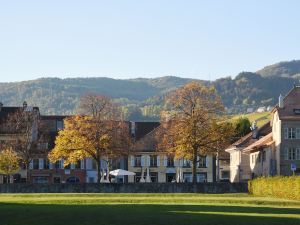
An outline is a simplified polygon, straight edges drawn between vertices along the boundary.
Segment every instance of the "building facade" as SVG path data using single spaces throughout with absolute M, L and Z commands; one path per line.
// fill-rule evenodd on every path
M 300 86 L 294 86 L 285 97 L 280 95 L 278 105 L 274 107 L 271 113 L 271 118 L 270 123 L 266 124 L 262 127 L 245 136 L 229 147 L 225 150 L 230 154 L 230 182 L 242 182 L 260 176 L 269 176 L 280 175 L 285 176 L 296 175 L 300 175 Z

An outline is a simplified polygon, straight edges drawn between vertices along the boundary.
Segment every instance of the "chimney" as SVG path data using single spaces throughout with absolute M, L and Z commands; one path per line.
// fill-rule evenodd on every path
M 280 93 L 279 99 L 279 103 L 278 104 L 279 108 L 283 108 L 284 107 L 283 98 L 283 97 Z
M 27 102 L 25 100 L 23 103 L 23 107 L 24 109 L 27 108 Z
M 253 139 L 257 139 L 258 137 L 258 128 L 256 124 L 256 121 L 254 121 L 251 126 L 250 128 L 252 132 L 252 137 Z

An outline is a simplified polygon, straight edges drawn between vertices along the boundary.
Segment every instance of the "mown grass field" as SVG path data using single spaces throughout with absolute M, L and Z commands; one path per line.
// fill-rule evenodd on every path
M 281 225 L 300 224 L 300 201 L 294 201 L 278 199 L 258 197 L 253 197 L 246 194 L 230 194 L 216 195 L 194 194 L 16 194 L 0 194 L 0 224 L 3 225 L 112 225 L 146 225 L 150 224 L 157 225 L 194 225 L 198 224 L 205 225 L 211 224 L 237 225 L 264 224 L 269 225 L 276 224 Z

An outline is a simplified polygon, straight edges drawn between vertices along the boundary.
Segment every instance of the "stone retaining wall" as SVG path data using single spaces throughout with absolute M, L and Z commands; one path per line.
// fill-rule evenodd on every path
M 126 184 L 0 184 L 0 193 L 215 193 L 213 194 L 222 193 L 247 193 L 248 191 L 247 183 L 203 183 L 199 184 L 183 183 L 178 184 L 174 183 L 130 183 Z

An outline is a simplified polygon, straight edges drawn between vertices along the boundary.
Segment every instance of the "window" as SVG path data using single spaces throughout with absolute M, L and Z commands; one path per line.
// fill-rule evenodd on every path
M 261 157 L 262 159 L 261 154 L 259 151 L 258 158 L 258 162 L 261 162 Z
M 66 183 L 80 183 L 80 181 L 78 177 L 69 177 L 66 181 Z
M 134 157 L 134 166 L 136 167 L 140 167 L 141 165 L 141 155 L 138 155 Z
M 295 139 L 296 137 L 296 128 L 292 127 L 286 128 L 288 127 L 284 128 L 284 138 L 287 139 Z
M 296 151 L 296 160 L 300 160 L 300 148 L 297 148 Z
M 48 183 L 48 178 L 46 177 L 34 177 L 33 179 L 33 183 L 40 183 L 38 184 Z
M 33 159 L 33 169 L 35 170 L 39 169 L 39 159 Z
M 90 169 L 95 170 L 97 169 L 97 161 L 93 159 L 92 160 L 92 168 Z
M 296 139 L 300 139 L 300 128 L 296 128 Z
M 44 169 L 49 169 L 49 160 L 47 159 L 43 159 L 44 161 L 43 165 L 44 163 Z
M 81 160 L 78 160 L 75 164 L 75 169 L 81 169 Z
M 197 173 L 197 182 L 203 183 L 201 182 L 207 182 L 207 173 Z
M 197 173 L 196 178 L 198 183 L 199 182 L 207 182 L 207 173 Z M 183 179 L 185 183 L 191 183 L 193 179 L 192 177 L 192 173 L 184 173 L 183 175 Z
M 57 131 L 62 130 L 63 130 L 64 126 L 63 124 L 63 120 L 58 120 L 57 119 L 56 124 Z
M 56 161 L 54 165 L 55 169 L 60 169 L 60 163 L 61 165 L 60 161 L 57 161 L 57 163 Z
M 300 148 L 296 148 L 291 147 L 287 148 L 286 147 L 284 154 L 284 159 L 287 160 L 300 160 Z
M 221 171 L 221 175 L 222 179 L 229 179 L 230 177 L 230 171 Z
M 38 143 L 37 145 L 37 149 L 40 150 L 47 150 L 48 148 L 48 143 L 46 142 L 44 143 Z
M 53 183 L 61 183 L 61 178 L 59 177 L 54 177 L 53 179 Z
M 262 161 L 265 162 L 266 160 L 266 151 L 263 151 L 262 154 Z
M 151 183 L 152 182 L 158 182 L 158 173 L 156 172 L 150 172 Z
M 174 167 L 174 157 L 169 157 L 171 156 L 167 157 L 167 167 Z
M 206 166 L 206 156 L 200 156 L 198 160 L 199 160 L 198 165 L 199 168 L 205 168 Z
M 184 159 L 183 162 L 183 167 L 191 167 L 191 161 L 186 159 Z
M 289 148 L 288 151 L 288 159 L 291 160 L 295 160 L 296 158 L 296 149 L 294 148 Z
M 150 155 L 150 167 L 157 167 L 157 156 L 155 155 Z

